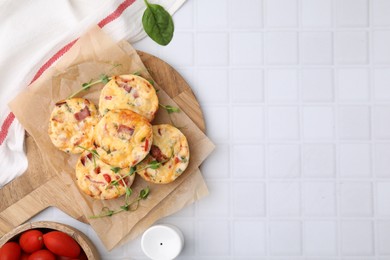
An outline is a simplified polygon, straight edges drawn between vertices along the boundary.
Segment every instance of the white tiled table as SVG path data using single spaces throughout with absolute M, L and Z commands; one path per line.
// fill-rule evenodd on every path
M 173 42 L 167 47 L 158 46 L 149 39 L 141 40 L 135 47 L 160 57 L 175 67 L 191 85 L 201 104 L 206 119 L 208 134 L 218 147 L 203 166 L 202 170 L 210 190 L 210 196 L 177 214 L 159 221 L 163 223 L 173 223 L 183 230 L 187 243 L 180 259 L 324 259 L 385 260 L 390 259 L 390 0 L 380 0 L 189 0 L 174 17 L 176 30 Z M 145 259 L 140 247 L 140 239 L 107 253 L 90 227 L 74 220 L 52 207 L 33 219 L 51 219 L 71 224 L 88 234 L 97 245 L 104 259 Z

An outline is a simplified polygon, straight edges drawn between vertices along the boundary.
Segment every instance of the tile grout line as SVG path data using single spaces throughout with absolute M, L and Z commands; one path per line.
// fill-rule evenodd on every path
M 367 32 L 368 42 L 368 51 L 367 49 L 368 56 L 369 74 L 368 72 L 369 89 L 370 113 L 370 142 L 371 140 L 370 149 L 370 168 L 372 180 L 370 183 L 371 187 L 371 214 L 374 219 L 371 223 L 372 231 L 372 248 L 374 257 L 378 257 L 380 252 L 377 252 L 376 238 L 377 236 L 377 204 L 375 199 L 377 192 L 377 186 L 376 175 L 374 167 L 375 157 L 374 153 L 375 143 L 373 124 L 373 114 L 375 102 L 374 88 L 373 65 L 373 47 L 373 5 L 372 1 L 367 1 L 368 15 L 368 21 L 369 31 Z
M 263 145 L 264 152 L 263 156 L 264 166 L 263 165 L 264 173 L 264 180 L 265 178 L 264 187 L 264 191 L 265 199 L 264 197 L 265 223 L 265 256 L 269 258 L 272 254 L 271 249 L 271 231 L 270 224 L 271 226 L 270 212 L 269 185 L 267 185 L 269 178 L 269 170 L 268 159 L 269 155 L 268 134 L 268 87 L 267 83 L 268 79 L 268 67 L 265 66 L 267 58 L 266 49 L 267 45 L 265 40 L 266 36 L 265 30 L 263 30 L 262 45 L 262 53 L 263 59 L 261 63 L 263 70 L 263 97 L 264 101 L 263 118 L 263 133 L 264 147 Z M 266 14 L 267 4 L 267 0 L 262 0 L 262 19 L 263 29 L 267 27 Z
M 297 13 L 297 23 L 299 30 L 297 33 L 297 62 L 299 66 L 298 68 L 297 82 L 298 87 L 297 90 L 297 99 L 298 107 L 297 105 L 298 113 L 298 123 L 297 121 L 299 131 L 298 135 L 299 141 L 298 151 L 299 171 L 299 180 L 298 184 L 299 192 L 299 212 L 300 222 L 299 220 L 300 228 L 300 255 L 305 257 L 306 244 L 305 237 L 306 224 L 304 220 L 304 205 L 303 201 L 304 195 L 304 189 L 302 184 L 303 170 L 303 164 L 304 166 L 303 157 L 303 147 L 302 140 L 304 140 L 303 126 L 303 122 L 302 87 L 302 80 L 301 76 L 303 64 L 302 63 L 301 40 L 301 30 L 303 26 L 302 19 L 302 0 L 297 0 L 297 6 L 298 4 Z
M 228 205 L 229 219 L 228 217 L 229 229 L 229 236 L 230 234 L 229 243 L 229 257 L 233 256 L 235 252 L 235 243 L 233 238 L 235 237 L 235 219 L 233 211 L 234 207 L 234 203 L 232 197 L 233 191 L 233 187 L 234 179 L 232 170 L 233 168 L 233 152 L 232 154 L 233 146 L 233 125 L 234 127 L 233 118 L 233 111 L 232 92 L 231 90 L 232 88 L 230 70 L 231 72 L 231 58 L 230 54 L 232 53 L 231 48 L 232 48 L 231 43 L 231 28 L 232 28 L 230 16 L 231 16 L 231 2 L 229 1 L 227 5 L 227 25 L 229 29 L 227 33 L 227 42 L 228 40 L 227 47 L 228 52 L 227 63 L 227 73 L 228 71 L 227 77 L 228 85 L 227 83 L 228 89 L 228 103 L 229 123 L 228 121 L 229 127 L 229 160 L 229 192 L 228 197 L 229 201 Z
M 266 45 L 266 40 L 265 42 L 266 34 L 264 30 L 263 30 L 262 45 L 262 60 L 261 64 L 263 68 L 263 99 L 264 103 L 263 116 L 263 135 L 264 145 L 263 147 L 264 151 L 263 158 L 264 164 L 263 166 L 265 183 L 264 181 L 264 193 L 265 197 L 264 201 L 265 219 L 265 256 L 270 258 L 271 254 L 271 236 L 270 223 L 271 225 L 270 214 L 269 185 L 267 185 L 268 181 L 269 170 L 268 159 L 269 155 L 268 148 L 268 120 L 268 87 L 267 83 L 268 77 L 268 68 L 265 66 L 266 62 L 266 51 L 265 53 Z M 266 26 L 266 18 L 267 0 L 262 0 L 262 21 L 263 29 L 267 27 Z
M 339 142 L 339 126 L 338 121 L 339 117 L 338 110 L 339 106 L 338 99 L 338 91 L 337 72 L 336 45 L 336 41 L 335 37 L 336 27 L 336 0 L 332 0 L 331 3 L 332 20 L 331 18 L 332 34 L 332 71 L 333 75 L 332 80 L 333 90 L 333 104 L 334 126 L 334 138 L 333 142 L 334 146 L 335 176 L 334 174 L 333 184 L 335 188 L 334 207 L 335 212 L 336 228 L 336 254 L 340 259 L 341 255 L 342 240 L 341 237 L 341 229 L 340 206 L 340 182 L 339 149 L 338 150 Z
M 236 65 L 235 64 L 225 65 L 218 64 L 214 65 L 206 64 L 202 64 L 202 69 L 247 69 L 251 70 L 256 69 L 297 69 L 301 66 L 297 63 L 289 63 L 291 64 L 283 63 L 278 64 L 274 63 L 266 64 L 253 64 L 255 65 L 250 64 Z M 343 63 L 337 63 L 336 61 L 332 61 L 333 64 L 320 64 L 316 63 L 308 64 L 302 64 L 302 68 L 315 70 L 316 69 L 333 69 L 352 68 L 356 68 L 367 69 L 371 67 L 382 69 L 386 69 L 390 68 L 390 64 L 386 64 L 380 63 L 369 65 L 371 64 L 365 63 L 359 63 L 355 64 Z M 189 65 L 182 65 L 177 67 L 179 69 L 195 69 L 197 66 Z M 342 101 L 342 102 L 359 104 L 364 101 Z M 390 100 L 379 100 L 374 102 L 385 103 Z M 322 103 L 326 102 L 318 101 Z
M 333 29 L 329 27 L 304 27 L 300 28 L 292 26 L 282 27 L 275 26 L 271 27 L 268 27 L 264 25 L 262 29 L 261 26 L 249 28 L 235 28 L 227 29 L 215 27 L 213 28 L 201 28 L 196 32 L 204 33 L 213 32 L 217 33 L 240 32 L 264 32 L 262 33 L 269 32 L 359 32 L 363 31 L 368 32 L 371 30 L 390 31 L 389 27 L 383 26 L 372 27 L 366 26 L 368 27 L 356 26 L 339 26 Z M 186 29 L 178 29 L 177 32 L 186 32 Z
M 197 62 L 197 53 L 196 48 L 197 32 L 196 28 L 197 24 L 197 11 L 196 2 L 193 2 L 192 5 L 192 28 L 191 28 L 193 49 L 192 48 L 193 62 L 192 69 L 192 73 L 195 83 L 197 80 L 197 67 L 198 69 Z M 194 237 L 193 255 L 196 257 L 199 253 L 199 245 L 200 237 L 198 229 L 199 225 L 198 220 L 198 203 L 194 203 L 193 211 L 191 215 L 188 219 L 192 220 L 193 235 Z M 205 177 L 202 172 L 203 177 L 205 178 Z
M 302 182 L 303 174 L 303 146 L 302 141 L 304 140 L 303 123 L 303 104 L 302 83 L 302 79 L 301 77 L 303 68 L 301 46 L 301 39 L 302 35 L 301 32 L 303 27 L 302 16 L 302 0 L 297 0 L 298 7 L 297 10 L 297 21 L 299 30 L 297 33 L 297 56 L 298 70 L 296 70 L 297 76 L 297 84 L 298 86 L 297 91 L 298 91 L 297 95 L 298 123 L 297 121 L 299 131 L 298 132 L 298 136 L 299 144 L 298 148 L 299 173 L 299 180 L 298 184 L 299 192 L 299 212 L 300 222 L 299 220 L 300 228 L 300 255 L 305 257 L 306 247 L 305 230 L 306 232 L 306 223 L 304 220 L 305 215 L 304 212 L 304 187 Z
M 193 45 L 194 49 L 192 50 L 193 54 L 193 61 L 195 72 L 194 70 L 195 82 L 199 81 L 198 80 L 198 59 L 197 55 L 198 49 L 197 50 L 196 43 L 198 38 L 197 23 L 197 9 L 198 9 L 196 0 L 193 3 L 193 34 L 194 32 L 193 39 Z M 198 226 L 199 227 L 200 226 L 199 219 L 199 204 L 195 202 L 194 209 L 194 226 L 195 228 L 193 232 L 194 232 L 194 237 L 196 238 L 194 242 L 194 256 L 196 257 L 200 255 L 199 250 L 200 252 L 200 247 L 199 242 L 201 239 Z

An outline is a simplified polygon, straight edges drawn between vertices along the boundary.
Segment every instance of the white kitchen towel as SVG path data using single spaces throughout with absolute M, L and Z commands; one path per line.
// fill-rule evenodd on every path
M 0 188 L 24 172 L 28 165 L 24 150 L 24 130 L 9 109 L 7 105 L 19 92 L 25 88 L 58 60 L 73 44 L 82 33 L 90 27 L 97 24 L 116 41 L 126 39 L 133 43 L 146 36 L 142 26 L 142 14 L 146 7 L 143 0 L 58 0 L 54 1 L 48 0 L 2 0 L 0 4 L 0 124 Z M 149 2 L 162 5 L 172 15 L 186 0 L 149 0 Z

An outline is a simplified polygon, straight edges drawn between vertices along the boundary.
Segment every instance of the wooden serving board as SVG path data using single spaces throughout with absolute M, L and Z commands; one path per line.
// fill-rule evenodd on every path
M 72 192 L 63 183 L 60 177 L 48 170 L 48 166 L 44 162 L 40 153 L 32 137 L 26 134 L 25 144 L 29 165 L 27 171 L 22 175 L 0 189 L 0 237 L 19 225 L 25 222 L 38 213 L 50 206 L 56 207 L 74 218 L 87 223 L 87 219 L 82 214 L 76 202 L 74 203 Z M 146 53 L 137 51 L 149 72 L 153 78 L 194 122 L 204 133 L 205 129 L 205 123 L 200 106 L 190 87 L 178 72 L 168 64 L 156 57 Z

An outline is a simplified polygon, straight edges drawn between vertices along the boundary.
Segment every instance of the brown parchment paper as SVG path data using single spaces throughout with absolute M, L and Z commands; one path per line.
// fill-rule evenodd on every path
M 42 152 L 44 158 L 57 174 L 72 178 L 64 178 L 64 185 L 68 185 L 73 191 L 74 198 L 86 217 L 99 214 L 104 206 L 117 210 L 123 203 L 123 198 L 107 201 L 102 201 L 93 199 L 79 191 L 75 179 L 74 168 L 79 155 L 69 155 L 58 150 L 53 146 L 47 133 L 50 114 L 56 102 L 65 98 L 80 88 L 81 84 L 97 78 L 102 74 L 112 75 L 139 72 L 146 78 L 151 78 L 135 50 L 130 46 L 126 46 L 126 51 L 117 45 L 98 27 L 93 27 L 82 36 L 78 40 L 74 45 L 53 67 L 49 69 L 36 81 L 10 103 L 10 108 L 21 123 L 34 139 Z M 207 188 L 199 172 L 198 168 L 215 147 L 207 137 L 191 120 L 184 112 L 174 113 L 170 118 L 166 112 L 160 109 L 152 124 L 179 122 L 182 131 L 187 137 L 190 148 L 190 162 L 186 171 L 176 180 L 170 184 L 162 185 L 147 183 L 141 178 L 136 178 L 132 186 L 134 198 L 139 194 L 140 190 L 148 186 L 150 187 L 150 194 L 147 200 L 142 201 L 136 211 L 117 214 L 111 217 L 88 220 L 107 249 L 110 250 L 120 243 L 128 239 L 134 238 L 158 219 L 180 209 L 189 203 L 207 194 Z M 77 96 L 88 98 L 97 105 L 100 92 L 103 85 L 93 87 Z M 178 106 L 156 83 L 155 87 L 159 89 L 158 95 L 160 104 Z M 162 210 L 163 203 L 169 211 Z M 196 174 L 200 175 L 193 178 L 188 177 Z M 195 191 L 193 187 L 201 187 Z M 184 203 L 180 203 L 181 199 Z

